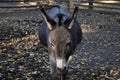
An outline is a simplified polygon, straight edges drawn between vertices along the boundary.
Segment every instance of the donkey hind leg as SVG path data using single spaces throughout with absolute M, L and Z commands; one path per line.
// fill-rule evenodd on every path
M 50 55 L 50 72 L 52 79 L 53 80 L 57 80 L 58 79 L 58 75 L 56 67 L 55 60 L 54 56 L 51 54 Z

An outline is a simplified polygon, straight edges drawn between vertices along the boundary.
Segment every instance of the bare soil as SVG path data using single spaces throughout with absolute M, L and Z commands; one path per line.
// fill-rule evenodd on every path
M 44 49 L 40 47 L 40 42 L 38 36 L 38 30 L 41 24 L 42 20 L 39 9 L 14 9 L 16 8 L 9 9 L 1 8 L 0 11 L 0 79 L 3 80 L 51 80 L 50 76 L 49 63 L 49 59 L 48 54 Z M 74 54 L 74 56 L 73 60 L 70 64 L 69 66 L 69 70 L 68 79 L 71 80 L 120 80 L 120 15 L 113 15 L 101 14 L 93 12 L 89 12 L 80 10 L 77 19 L 79 22 L 81 26 L 83 34 L 83 38 L 81 43 L 78 46 Z

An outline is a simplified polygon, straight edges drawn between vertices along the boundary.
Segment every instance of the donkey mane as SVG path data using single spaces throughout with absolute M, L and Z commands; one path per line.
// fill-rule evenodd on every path
M 57 15 L 58 19 L 58 26 L 61 26 L 62 24 L 62 19 L 64 15 L 60 13 Z

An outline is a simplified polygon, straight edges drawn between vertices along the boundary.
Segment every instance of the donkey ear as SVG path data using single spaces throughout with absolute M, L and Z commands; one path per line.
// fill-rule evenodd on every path
M 52 30 L 55 28 L 56 23 L 52 18 L 48 16 L 44 9 L 42 7 L 41 12 L 41 14 L 45 21 L 49 29 Z
M 66 25 L 67 28 L 70 29 L 72 28 L 74 21 L 76 17 L 78 11 L 78 7 L 75 7 L 74 10 L 73 14 L 71 15 L 65 20 L 64 25 Z

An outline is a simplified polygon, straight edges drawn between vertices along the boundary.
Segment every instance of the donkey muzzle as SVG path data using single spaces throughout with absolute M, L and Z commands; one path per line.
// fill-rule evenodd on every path
M 68 65 L 68 64 L 65 59 L 56 59 L 57 70 L 61 73 L 62 73 L 66 72 Z

